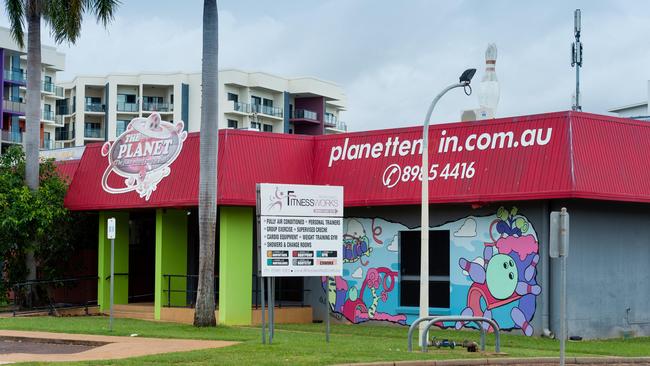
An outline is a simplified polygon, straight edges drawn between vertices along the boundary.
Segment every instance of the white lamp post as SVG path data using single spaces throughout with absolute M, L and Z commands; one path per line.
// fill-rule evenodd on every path
M 459 83 L 453 84 L 442 90 L 432 101 L 427 112 L 423 128 L 421 177 L 422 189 L 421 212 L 421 255 L 419 317 L 424 317 L 429 316 L 429 199 L 428 184 L 429 180 L 428 145 L 428 129 L 430 120 L 434 107 L 442 96 L 450 90 L 458 87 L 469 88 L 469 92 L 466 92 L 467 96 L 471 94 L 470 82 L 477 69 L 466 69 L 459 78 Z M 419 334 L 420 343 L 421 345 L 425 336 L 424 329 L 426 322 L 420 323 Z

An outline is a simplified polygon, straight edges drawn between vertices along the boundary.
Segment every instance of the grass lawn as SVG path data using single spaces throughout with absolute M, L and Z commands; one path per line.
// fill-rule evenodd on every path
M 36 317 L 31 318 L 0 318 L 0 329 L 25 330 L 110 335 L 129 335 L 135 333 L 143 337 L 179 338 L 241 341 L 239 345 L 217 349 L 149 356 L 122 360 L 80 363 L 91 365 L 155 365 L 166 364 L 189 365 L 280 365 L 293 364 L 323 365 L 339 363 L 380 361 L 385 360 L 440 359 L 455 359 L 487 356 L 479 353 L 469 353 L 459 346 L 453 350 L 432 348 L 427 354 L 406 352 L 408 327 L 363 325 L 332 325 L 331 342 L 326 344 L 323 324 L 277 325 L 273 345 L 261 345 L 260 328 L 242 327 L 195 328 L 187 325 L 126 319 L 115 319 L 113 333 L 108 331 L 108 317 Z M 650 356 L 650 337 L 640 338 L 571 342 L 567 342 L 567 355 L 572 356 Z M 555 340 L 526 337 L 507 333 L 502 336 L 502 351 L 511 357 L 558 357 L 559 343 Z M 474 331 L 434 330 L 433 334 L 440 339 L 447 338 L 460 342 L 464 339 L 479 341 L 479 333 Z M 494 335 L 488 335 L 488 351 L 494 350 Z

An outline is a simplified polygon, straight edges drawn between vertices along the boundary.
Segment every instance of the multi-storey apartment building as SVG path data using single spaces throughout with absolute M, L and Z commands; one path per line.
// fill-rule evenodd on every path
M 56 146 L 67 147 L 80 146 L 90 142 L 112 140 L 122 132 L 133 117 L 145 117 L 154 112 L 160 113 L 162 118 L 169 121 L 183 120 L 188 131 L 198 131 L 200 127 L 201 93 L 201 73 L 142 73 L 138 74 L 112 74 L 104 76 L 79 76 L 67 83 L 63 83 L 65 97 L 57 102 L 56 112 L 63 116 L 63 125 L 56 130 Z M 344 110 L 346 101 L 342 88 L 335 84 L 310 77 L 298 78 L 285 78 L 261 72 L 250 73 L 238 70 L 221 70 L 219 74 L 219 115 L 219 126 L 223 128 L 254 129 L 267 132 L 305 134 L 320 134 L 342 132 L 348 128 L 339 119 L 339 113 Z
M 0 65 L 2 69 L 0 76 L 0 96 L 2 100 L 0 107 L 0 114 L 2 118 L 0 122 L 0 151 L 4 151 L 9 145 L 22 143 L 25 130 L 26 75 L 25 73 L 27 61 L 25 49 L 20 48 L 12 38 L 9 30 L 0 26 Z M 65 61 L 65 55 L 57 51 L 54 47 L 42 46 L 42 75 L 41 100 L 42 118 L 40 126 L 40 133 L 41 149 L 50 149 L 54 147 L 55 134 L 57 126 L 63 126 L 63 118 L 55 112 L 57 101 L 63 99 L 63 88 L 56 86 L 56 73 L 63 70 Z

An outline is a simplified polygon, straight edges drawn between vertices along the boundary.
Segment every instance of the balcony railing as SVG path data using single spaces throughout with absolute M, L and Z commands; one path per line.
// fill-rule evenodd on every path
M 278 117 L 282 117 L 282 110 L 283 109 L 274 107 L 266 106 L 258 104 L 252 104 L 251 107 L 251 113 L 261 113 L 267 115 Z
M 105 107 L 103 104 L 97 103 L 89 103 L 85 104 L 85 111 L 90 112 L 105 112 Z
M 305 119 L 317 121 L 317 113 L 313 111 L 304 109 L 296 109 L 293 114 L 292 118 L 297 119 Z
M 16 143 L 22 143 L 23 139 L 23 136 L 24 132 L 20 131 L 8 131 L 2 130 L 1 133 L 1 140 L 5 142 Z
M 126 112 L 139 112 L 139 107 L 138 103 L 132 103 L 118 102 L 117 105 L 117 111 Z
M 4 70 L 4 79 L 9 81 L 21 83 L 25 83 L 26 81 L 25 77 L 24 72 L 16 70 Z
M 87 138 L 104 138 L 104 129 L 102 128 L 92 127 L 88 125 L 85 125 L 84 132 L 84 137 Z
M 40 149 L 45 150 L 50 150 L 54 148 L 54 141 L 50 139 L 46 139 L 46 140 L 41 141 Z
M 25 103 L 17 102 L 18 101 L 3 100 L 3 110 L 12 112 L 17 113 L 25 113 Z
M 73 130 L 68 130 L 57 128 L 55 131 L 55 140 L 60 141 L 65 141 L 74 140 L 75 138 L 75 131 Z
M 173 111 L 173 104 L 167 103 L 155 103 L 143 102 L 143 111 L 152 111 L 165 112 L 169 112 Z
M 53 93 L 54 93 L 55 87 L 55 85 L 51 82 L 43 81 L 42 87 L 44 92 Z
M 245 113 L 250 113 L 251 111 L 250 104 L 242 103 L 233 101 L 233 107 L 234 111 Z
M 58 97 L 64 97 L 64 91 L 63 87 L 55 86 L 54 91 L 55 95 Z
M 43 110 L 42 113 L 42 118 L 43 120 L 52 121 L 54 120 L 54 115 L 55 117 L 54 111 Z
M 54 121 L 56 125 L 63 125 L 64 121 L 63 120 L 63 116 L 59 115 L 55 115 L 54 117 Z
M 338 122 L 336 117 L 335 115 L 330 113 L 327 113 L 326 112 L 324 121 L 325 125 L 332 126 L 336 126 L 337 122 Z

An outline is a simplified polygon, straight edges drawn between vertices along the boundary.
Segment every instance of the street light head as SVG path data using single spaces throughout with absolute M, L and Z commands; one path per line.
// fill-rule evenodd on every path
M 475 69 L 471 68 L 473 69 L 468 69 L 464 71 L 461 75 L 459 79 L 461 84 L 469 85 L 470 83 L 472 78 L 476 72 L 476 69 Z

